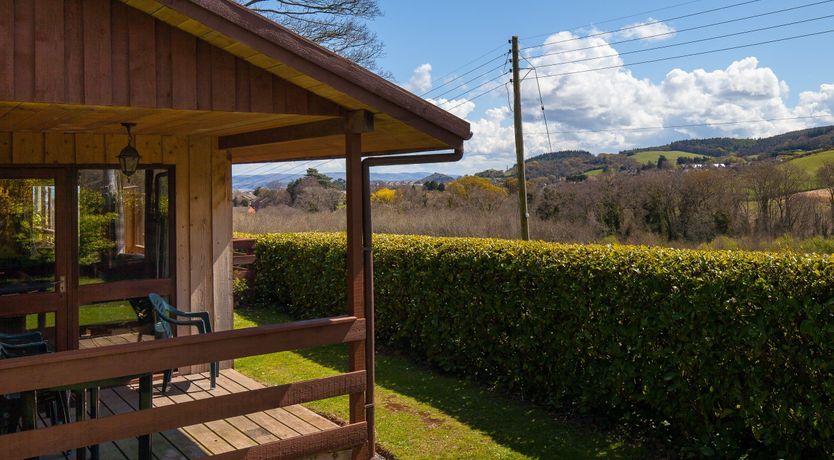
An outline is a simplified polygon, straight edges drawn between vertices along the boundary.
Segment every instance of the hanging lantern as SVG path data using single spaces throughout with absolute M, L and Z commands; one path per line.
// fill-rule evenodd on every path
M 137 169 L 140 158 L 141 158 L 137 150 L 134 146 L 134 139 L 131 130 L 135 125 L 135 123 L 121 123 L 126 128 L 128 136 L 128 143 L 121 151 L 118 156 L 121 171 L 124 175 L 129 177 L 133 175 Z

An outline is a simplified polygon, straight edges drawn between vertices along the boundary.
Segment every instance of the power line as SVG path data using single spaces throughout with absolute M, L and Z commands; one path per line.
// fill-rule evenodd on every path
M 279 175 L 276 181 L 280 181 L 285 179 L 291 177 L 293 172 L 318 160 L 308 160 L 299 164 L 295 162 L 287 167 L 285 162 L 271 163 L 267 163 L 263 166 L 270 166 L 257 174 L 252 173 L 256 170 L 246 175 L 258 175 L 277 174 Z M 258 170 L 263 168 L 261 167 L 255 169 Z
M 458 89 L 464 87 L 469 84 L 497 70 L 504 68 L 506 64 L 501 65 L 490 69 L 452 88 L 447 90 L 440 94 L 431 97 L 434 99 L 437 99 Z M 465 92 L 461 94 L 467 94 Z M 469 90 L 468 92 L 473 90 Z
M 678 129 L 685 128 L 700 127 L 723 126 L 728 125 L 751 124 L 767 122 L 825 118 L 831 117 L 831 115 L 811 115 L 809 116 L 785 117 L 777 118 L 720 122 L 655 126 L 651 127 L 633 127 L 617 128 L 593 130 L 594 129 L 566 131 L 558 131 L 550 133 L 534 132 L 528 132 L 524 134 L 542 136 L 552 134 L 572 134 L 622 132 L 653 130 Z
M 767 12 L 718 22 L 700 25 L 651 35 L 617 41 L 613 41 L 602 44 L 588 46 L 574 49 L 551 52 L 533 56 L 535 58 L 558 55 L 610 46 L 661 37 L 722 25 L 758 18 L 824 4 L 830 3 L 834 0 L 824 0 L 816 2 Z
M 420 95 L 420 97 L 425 97 L 431 93 L 450 84 L 451 83 L 458 80 L 475 71 L 482 68 L 491 63 L 499 59 L 504 58 L 509 54 L 507 53 L 503 53 L 462 74 L 452 79 L 447 81 L 440 85 L 436 87 L 431 89 Z M 452 89 L 453 90 L 463 85 L 460 85 Z M 505 66 L 506 62 L 502 65 Z
M 685 2 L 645 11 L 642 12 L 610 19 L 600 22 L 573 27 L 569 30 L 574 30 L 583 27 L 587 27 L 596 24 L 605 24 L 621 20 L 628 19 L 652 13 L 677 8 L 702 1 L 704 0 L 690 0 Z M 446 74 L 436 79 L 441 80 L 450 76 L 459 70 L 463 69 L 502 48 L 505 45 L 499 45 L 465 63 Z M 421 95 L 423 98 L 432 91 L 444 86 L 452 81 L 457 80 L 459 76 L 448 82 Z M 551 34 L 542 34 L 540 35 L 525 37 L 522 39 L 531 39 Z M 496 57 L 475 68 L 480 68 L 497 59 Z M 466 73 L 468 74 L 475 70 L 473 69 Z
M 660 62 L 721 52 L 781 42 L 826 34 L 834 32 L 834 28 L 828 30 L 776 39 L 723 48 L 691 53 L 648 60 L 589 69 L 545 75 L 540 77 L 541 79 L 572 75 L 611 69 L 623 68 L 652 63 Z M 476 95 L 446 110 L 453 110 L 465 104 L 488 94 L 501 86 L 497 86 Z M 488 83 L 486 82 L 478 87 Z
M 597 60 L 625 55 L 642 53 L 657 50 L 676 47 L 725 38 L 785 27 L 834 17 L 833 15 L 818 17 L 771 26 L 752 29 L 745 31 L 727 34 L 672 44 L 659 46 L 640 50 L 636 50 L 603 56 L 593 57 L 558 63 L 540 65 L 539 67 L 550 67 Z M 684 30 L 691 30 L 764 16 L 832 2 L 833 0 L 824 0 L 817 2 L 773 11 L 756 15 L 694 27 Z M 640 39 L 632 39 L 602 45 L 598 45 L 546 54 L 530 57 L 536 58 L 611 45 Z M 466 85 L 488 74 L 497 68 L 493 68 L 435 97 L 440 97 Z M 490 80 L 467 91 L 461 93 L 449 99 L 454 100 L 480 88 L 491 81 Z M 656 34 L 660 37 L 671 33 Z M 636 63 L 632 65 L 639 65 L 644 63 Z
M 536 81 L 542 114 L 543 119 L 547 135 L 549 151 L 553 151 L 549 129 L 547 120 L 545 107 L 541 90 L 537 68 L 525 57 L 521 57 L 531 66 L 536 78 Z
M 541 77 L 542 79 L 547 78 L 579 74 L 590 72 L 628 67 L 677 59 L 697 56 L 763 45 L 776 43 L 826 34 L 834 32 L 834 28 L 822 31 L 786 37 L 764 41 L 710 50 L 648 60 L 596 68 L 573 71 L 554 74 L 549 74 Z
M 506 72 L 501 74 L 489 80 L 483 82 L 477 86 L 473 88 L 448 99 L 446 103 L 456 100 L 461 97 L 484 86 L 501 78 L 506 76 Z M 487 94 L 502 86 L 496 86 L 488 90 L 473 97 L 467 99 L 467 101 L 464 101 L 452 107 L 445 110 L 452 110 L 464 104 L 468 101 L 477 99 L 486 94 Z
M 590 57 L 576 60 L 539 65 L 540 68 L 558 66 L 622 56 L 625 55 L 636 54 L 676 47 L 715 40 L 781 28 L 806 23 L 832 18 L 834 14 L 822 16 L 775 25 L 715 36 L 654 47 L 617 53 L 601 56 Z
M 703 1 L 704 0 L 691 0 L 686 2 L 650 10 L 610 19 L 601 22 L 597 22 L 571 28 L 568 30 L 574 30 L 583 27 L 588 27 L 588 26 L 605 24 L 617 21 L 628 19 L 666 10 L 672 9 Z M 520 38 L 524 40 L 532 39 L 552 35 L 552 33 L 547 33 L 530 36 Z
M 732 4 L 688 14 L 660 20 L 649 21 L 645 23 L 628 26 L 619 29 L 595 33 L 563 40 L 521 48 L 524 50 L 538 48 L 585 39 L 622 32 L 652 25 L 706 14 L 760 2 L 762 0 L 748 0 L 746 1 Z
M 486 57 L 505 46 L 502 44 L 486 52 L 454 69 L 448 73 L 438 78 L 439 81 L 452 75 L 459 70 L 463 69 L 485 57 Z

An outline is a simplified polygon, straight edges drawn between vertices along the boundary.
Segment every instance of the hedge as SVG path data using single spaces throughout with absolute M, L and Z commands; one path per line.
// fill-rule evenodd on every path
M 622 246 L 570 245 L 485 239 L 379 235 L 375 237 L 375 276 L 378 340 L 381 346 L 399 349 L 444 371 L 467 376 L 528 399 L 564 410 L 602 415 L 666 441 L 681 455 L 735 458 L 743 456 L 817 457 L 834 455 L 834 256 L 721 251 L 698 251 Z M 308 233 L 265 235 L 258 240 L 255 289 L 260 297 L 299 318 L 330 316 L 345 312 L 345 234 Z

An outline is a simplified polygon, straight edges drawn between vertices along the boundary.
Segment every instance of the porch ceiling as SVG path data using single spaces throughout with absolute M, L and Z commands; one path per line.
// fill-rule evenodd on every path
M 137 123 L 135 132 L 139 134 L 174 135 L 200 135 L 215 136 L 233 134 L 252 130 L 286 126 L 331 118 L 327 116 L 210 111 L 81 105 L 33 103 L 0 102 L 0 132 L 48 132 L 116 134 L 124 134 L 124 128 L 119 124 L 127 121 Z
M 127 121 L 137 123 L 136 134 L 220 136 L 244 133 L 265 129 L 291 126 L 335 118 L 331 116 L 188 110 L 39 103 L 0 102 L 0 132 L 45 132 L 123 134 L 124 130 L 120 123 Z M 296 159 L 343 157 L 345 153 L 345 136 L 328 136 L 243 148 L 231 149 L 233 163 L 247 163 Z M 398 152 L 404 150 L 438 150 L 449 146 L 426 134 L 408 127 L 384 114 L 377 114 L 374 131 L 363 135 L 363 150 L 369 154 Z

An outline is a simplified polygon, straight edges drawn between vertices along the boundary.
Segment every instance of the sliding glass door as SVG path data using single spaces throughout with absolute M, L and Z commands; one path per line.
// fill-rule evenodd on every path
M 140 169 L 130 178 L 113 168 L 0 168 L 0 334 L 18 334 L 39 330 L 54 350 L 94 347 L 153 339 L 152 311 L 146 296 L 152 292 L 171 297 L 175 291 L 173 272 L 174 256 L 173 187 L 171 170 L 167 168 Z
M 172 264 L 172 199 L 169 181 L 171 176 L 168 169 L 141 169 L 129 178 L 116 169 L 96 169 L 77 170 L 78 210 L 77 278 L 78 296 L 77 337 L 82 348 L 133 342 L 153 339 L 152 311 L 146 295 L 153 292 L 168 296 L 173 293 Z

